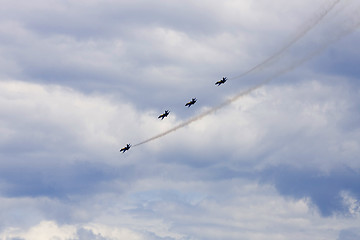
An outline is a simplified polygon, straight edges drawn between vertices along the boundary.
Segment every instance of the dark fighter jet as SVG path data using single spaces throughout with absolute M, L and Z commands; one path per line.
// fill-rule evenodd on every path
M 161 117 L 161 121 L 162 120 L 169 115 L 170 111 L 168 110 L 166 110 L 165 113 L 161 114 L 158 118 L 160 119 Z
M 223 77 L 222 80 L 217 81 L 215 84 L 216 85 L 220 86 L 220 85 L 225 83 L 227 81 L 227 77 Z
M 130 149 L 131 145 L 132 144 L 127 144 L 125 148 L 124 146 L 124 148 L 120 149 L 120 152 L 126 153 L 125 152 Z
M 196 103 L 197 99 L 195 98 L 191 98 L 193 99 L 189 102 L 184 105 L 188 107 L 189 107 L 194 104 Z

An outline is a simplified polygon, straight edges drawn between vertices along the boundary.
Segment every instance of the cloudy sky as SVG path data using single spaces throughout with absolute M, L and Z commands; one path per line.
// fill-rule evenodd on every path
M 118 240 L 219 240 L 228 239 L 281 240 L 286 239 L 360 240 L 360 53 L 360 4 L 358 0 L 223 0 L 171 0 L 167 1 L 121 0 L 0 0 L 0 240 Z M 132 148 L 124 154 L 118 151 L 128 143 L 135 145 L 177 127 L 190 119 L 194 121 L 164 136 Z M 183 105 L 195 96 L 199 101 L 189 109 Z M 163 121 L 156 118 L 168 108 L 171 112 Z M 230 79 L 224 85 L 214 86 L 224 75 Z

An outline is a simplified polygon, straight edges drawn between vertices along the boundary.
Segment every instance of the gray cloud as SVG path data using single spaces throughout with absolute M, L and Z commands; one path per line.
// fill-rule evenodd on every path
M 339 240 L 354 240 L 359 239 L 360 235 L 360 230 L 357 228 L 353 228 L 355 229 L 350 229 L 342 230 L 340 233 L 338 238 L 336 239 Z
M 264 181 L 273 183 L 280 194 L 293 197 L 299 199 L 309 197 L 314 205 L 317 207 L 323 216 L 330 216 L 339 213 L 347 215 L 350 214 L 348 206 L 345 205 L 341 196 L 341 191 L 347 191 L 356 197 L 357 201 L 360 201 L 359 181 L 360 179 L 360 173 L 347 168 L 343 169 L 335 170 L 329 173 L 322 173 L 315 170 L 303 169 L 296 169 L 286 166 L 278 166 L 273 168 L 267 169 L 261 173 L 261 177 Z
M 106 240 L 109 238 L 105 238 L 100 235 L 102 234 L 94 234 L 93 231 L 82 228 L 78 229 L 77 230 L 77 238 L 73 239 L 74 240 Z
M 3 166 L 1 170 L 1 182 L 5 183 L 1 188 L 2 195 L 8 197 L 37 197 L 44 196 L 52 198 L 63 198 L 65 199 L 74 195 L 83 195 L 94 194 L 105 190 L 104 186 L 117 179 L 121 181 L 126 182 L 135 177 L 135 169 L 131 166 L 116 168 L 102 164 L 96 164 L 89 162 L 83 162 L 79 161 L 72 164 L 54 163 L 49 164 L 44 162 L 37 163 L 33 161 L 33 165 L 25 168 L 17 164 L 10 166 Z M 116 190 L 121 192 L 121 189 Z
M 271 16 L 263 14 L 261 5 L 254 5 L 252 15 L 246 10 L 251 7 L 244 3 L 231 7 L 231 3 L 218 4 L 214 2 L 203 4 L 199 3 L 179 2 L 168 4 L 161 2 L 143 3 L 139 6 L 139 2 L 125 2 L 117 3 L 110 1 L 101 4 L 96 1 L 87 4 L 79 3 L 61 3 L 54 1 L 56 8 L 38 1 L 30 5 L 18 5 L 8 2 L 3 27 L 4 36 L 2 51 L 10 65 L 15 64 L 17 71 L 17 77 L 27 81 L 46 83 L 54 83 L 72 87 L 87 92 L 110 92 L 116 95 L 123 94 L 142 107 L 158 106 L 165 101 L 176 107 L 178 101 L 196 95 L 211 103 L 216 103 L 219 98 L 214 96 L 210 98 L 203 94 L 203 86 L 213 82 L 223 75 L 233 74 L 238 75 L 249 62 L 259 61 L 259 45 L 253 46 L 251 32 L 231 30 L 227 28 L 242 25 L 262 30 L 262 24 L 254 24 L 253 19 L 245 25 L 241 18 L 254 15 L 260 19 L 267 17 L 272 21 Z M 180 94 L 178 100 L 167 93 L 176 91 Z M 146 103 L 138 101 L 139 93 L 147 99 Z M 147 89 L 157 93 L 150 95 L 145 93 Z M 205 33 L 201 32 L 208 28 L 212 30 Z M 271 47 L 280 48 L 281 43 Z M 84 32 L 86 37 L 77 37 Z M 280 31 L 269 26 L 274 31 Z M 271 54 L 275 51 L 270 51 L 266 54 Z M 105 32 L 113 35 L 109 36 Z
M 42 231 L 45 240 L 55 236 L 61 239 L 188 239 L 315 239 L 347 238 L 357 235 L 359 191 L 359 91 L 355 64 L 357 57 L 355 46 L 359 37 L 357 32 L 338 42 L 320 58 L 313 59 L 301 67 L 278 78 L 271 84 L 257 90 L 228 106 L 163 138 L 121 154 L 118 149 L 128 142 L 133 144 L 165 131 L 254 85 L 316 51 L 334 39 L 355 15 L 357 4 L 354 0 L 342 1 L 320 24 L 273 62 L 247 78 L 231 81 L 218 88 L 213 83 L 224 76 L 236 76 L 275 53 L 299 32 L 298 26 L 323 10 L 323 5 L 309 1 L 241 1 L 181 1 L 164 2 L 156 1 L 88 1 L 68 2 L 35 0 L 21 5 L 13 1 L 3 1 L 0 13 L 0 213 L 0 239 L 30 239 Z M 200 99 L 194 108 L 186 109 L 183 104 L 192 97 Z M 170 117 L 158 122 L 157 116 L 168 107 L 171 111 Z

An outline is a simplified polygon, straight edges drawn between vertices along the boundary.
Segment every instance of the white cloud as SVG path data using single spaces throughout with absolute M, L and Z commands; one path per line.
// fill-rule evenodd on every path
M 122 240 L 123 239 L 136 240 L 140 240 L 144 239 L 141 235 L 132 231 L 128 229 L 122 228 L 112 228 L 95 224 L 87 226 L 80 227 L 69 225 L 59 225 L 52 221 L 43 221 L 38 224 L 34 226 L 27 230 L 12 228 L 8 229 L 0 235 L 2 239 L 14 239 L 39 240 L 47 240 L 52 239 L 63 240 L 94 239 Z M 82 236 L 84 230 L 89 232 L 84 236 Z
M 3 115 L 2 120 L 4 124 L 3 130 L 9 133 L 2 135 L 2 141 L 6 144 L 20 144 L 18 150 L 26 149 L 26 144 L 37 144 L 38 149 L 33 149 L 30 151 L 48 151 L 48 154 L 55 153 L 62 151 L 70 151 L 76 147 L 82 151 L 85 149 L 91 151 L 95 148 L 100 152 L 102 148 L 113 147 L 117 145 L 122 138 L 120 131 L 125 130 L 126 126 L 119 125 L 115 129 L 115 122 L 122 119 L 120 111 L 127 112 L 127 118 L 122 121 L 127 125 L 134 114 L 128 104 L 124 104 L 120 106 L 112 106 L 105 100 L 95 97 L 90 98 L 69 89 L 54 86 L 46 88 L 39 85 L 16 82 L 1 82 L 2 88 L 1 107 Z M 119 133 L 118 137 L 115 133 Z
M 42 221 L 27 228 L 14 227 L 3 229 L 0 234 L 3 239 L 15 238 L 32 239 L 83 239 L 79 236 L 90 236 L 96 239 L 132 239 L 136 240 L 149 239 L 237 239 L 241 238 L 262 239 L 286 239 L 292 237 L 297 240 L 311 237 L 318 238 L 334 239 L 341 230 L 351 227 L 356 228 L 358 218 L 345 218 L 340 216 L 331 218 L 323 218 L 309 208 L 307 199 L 293 200 L 280 197 L 271 186 L 262 186 L 243 180 L 230 180 L 209 184 L 202 182 L 194 182 L 194 186 L 185 181 L 183 185 L 178 182 L 167 182 L 159 179 L 148 184 L 139 183 L 133 186 L 133 193 L 144 194 L 142 199 L 129 195 L 126 200 L 132 204 L 127 206 L 121 197 L 107 195 L 104 202 L 100 202 L 96 198 L 84 205 L 77 206 L 77 208 L 92 209 L 93 219 L 84 223 L 66 224 L 60 224 L 53 221 Z M 186 192 L 188 188 L 199 189 L 196 191 L 206 193 L 206 197 L 195 203 L 191 204 Z M 156 183 L 159 189 L 173 189 L 170 191 L 182 190 L 170 197 L 166 191 L 159 190 L 156 197 L 150 198 L 146 197 L 154 187 Z
M 155 141 L 131 149 L 123 155 L 117 151 L 128 142 L 134 144 L 167 130 L 186 119 L 259 82 L 269 73 L 277 73 L 327 43 L 331 34 L 337 35 L 349 20 L 358 20 L 356 0 L 342 1 L 330 15 L 277 61 L 247 78 L 233 79 L 219 88 L 213 83 L 224 75 L 237 76 L 278 50 L 312 21 L 331 1 L 234 1 L 125 1 L 35 1 L 21 3 L 4 0 L 0 12 L 0 78 L 0 238 L 7 239 L 125 239 L 183 240 L 212 239 L 318 239 L 347 239 L 358 234 L 358 188 L 353 181 L 358 179 L 360 149 L 357 72 L 351 70 L 356 58 L 354 46 L 359 36 L 355 34 L 347 41 L 338 43 L 319 61 L 313 61 L 294 72 L 281 76 L 279 80 L 259 89 L 205 118 Z M 192 97 L 198 97 L 198 103 L 187 110 L 183 104 Z M 166 109 L 172 110 L 170 116 L 162 121 L 156 117 Z M 333 205 L 325 199 L 332 193 L 339 199 Z M 353 217 L 331 214 L 342 208 Z M 285 186 L 279 186 L 278 179 L 285 181 Z M 318 189 L 336 182 L 333 187 Z
M 104 184 L 102 192 L 95 191 L 86 202 L 81 201 L 81 196 L 65 188 L 65 195 L 77 199 L 69 209 L 60 204 L 62 209 L 74 212 L 63 215 L 64 220 L 92 222 L 108 226 L 113 221 L 117 222 L 115 213 L 125 216 L 119 223 L 124 224 L 129 223 L 137 235 L 144 231 L 160 236 L 171 236 L 175 239 L 190 236 L 197 238 L 224 237 L 229 239 L 243 237 L 263 239 L 270 234 L 273 239 L 280 239 L 288 233 L 267 232 L 270 219 L 277 219 L 280 230 L 293 229 L 300 223 L 306 228 L 312 227 L 312 219 L 307 200 L 302 199 L 294 201 L 282 198 L 270 190 L 270 195 L 260 186 L 245 184 L 242 190 L 242 181 L 221 179 L 241 179 L 241 172 L 283 164 L 304 168 L 310 167 L 323 171 L 331 171 L 344 164 L 354 169 L 358 169 L 356 158 L 358 149 L 357 132 L 344 131 L 344 126 L 358 95 L 349 94 L 349 85 L 338 85 L 336 80 L 329 84 L 319 81 L 280 86 L 269 86 L 245 97 L 226 108 L 168 136 L 120 155 L 118 148 L 121 142 L 127 142 L 129 136 L 141 138 L 165 130 L 178 122 L 176 116 L 159 122 L 154 112 L 141 112 L 129 104 L 110 102 L 111 98 L 99 95 L 87 96 L 70 89 L 57 86 L 46 86 L 13 81 L 2 82 L 1 109 L 4 114 L 3 123 L 2 145 L 15 144 L 25 136 L 31 135 L 31 144 L 36 144 L 30 149 L 18 144 L 13 154 L 8 148 L 8 160 L 17 155 L 27 156 L 37 162 L 41 155 L 44 163 L 53 157 L 55 151 L 58 159 L 69 163 L 84 159 L 88 161 L 100 162 L 116 167 L 133 162 L 135 177 L 127 179 L 118 176 Z M 100 204 L 94 213 L 87 212 L 94 203 L 107 198 L 108 207 Z M 344 142 L 354 142 L 346 151 L 336 148 L 329 153 L 329 149 Z M 43 216 L 59 218 L 59 212 L 44 214 L 45 209 L 36 210 L 40 220 Z M 152 221 L 173 223 L 163 225 L 166 231 L 157 229 Z M 232 177 L 220 172 L 221 168 L 239 172 Z M 328 236 L 336 235 L 346 225 L 342 224 Z M 200 224 L 197 231 L 192 224 L 185 224 L 192 219 Z M 325 226 L 320 224 L 312 231 L 318 231 L 319 236 L 325 233 L 319 230 Z M 261 225 L 257 216 L 269 214 Z M 50 178 L 56 186 L 65 179 Z M 244 224 L 252 221 L 257 223 L 256 227 Z M 123 199 L 126 204 L 117 204 L 115 200 Z M 59 227 L 60 234 L 71 234 Z M 222 233 L 222 227 L 228 228 L 227 235 Z M 60 176 L 68 170 L 59 168 Z M 120 195 L 111 193 L 122 188 Z M 270 211 L 280 207 L 274 216 Z M 32 234 L 39 228 L 35 227 L 28 234 Z M 9 179 L 8 185 L 17 182 Z M 21 161 L 31 169 L 31 164 Z M 185 158 L 180 156 L 181 152 L 185 152 Z M 91 230 L 99 236 L 100 231 Z M 202 217 L 193 218 L 195 213 Z M 316 216 L 316 222 L 323 218 Z M 324 218 L 322 224 L 329 224 Z M 236 220 L 231 225 L 229 219 Z M 219 183 L 214 182 L 220 176 Z M 351 220 L 345 220 L 351 226 Z M 245 227 L 245 233 L 239 230 Z M 288 224 L 293 219 L 294 225 Z M 144 223 L 150 219 L 149 225 Z M 255 230 L 261 234 L 253 234 Z
M 223 153 L 235 161 L 251 161 L 250 168 L 278 164 L 288 164 L 296 166 L 313 167 L 329 170 L 334 169 L 343 164 L 358 169 L 357 161 L 355 156 L 359 153 L 359 132 L 356 126 L 350 131 L 346 130 L 347 126 L 347 121 L 354 114 L 358 114 L 352 112 L 357 102 L 356 92 L 349 95 L 350 85 L 344 84 L 343 80 L 338 79 L 328 84 L 322 81 L 313 81 L 291 85 L 265 87 L 252 94 L 241 99 L 232 105 L 224 108 L 209 116 L 150 144 L 155 148 L 160 145 L 161 151 L 192 152 L 200 157 L 204 157 L 210 160 L 219 153 Z M 258 157 L 265 154 L 268 156 L 264 158 Z M 223 165 L 229 162 L 223 160 Z

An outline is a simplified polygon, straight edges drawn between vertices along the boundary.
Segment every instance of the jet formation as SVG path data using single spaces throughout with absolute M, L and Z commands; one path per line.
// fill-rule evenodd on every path
M 186 103 L 185 106 L 189 108 L 190 106 L 194 105 L 197 101 L 197 99 L 196 98 L 192 98 L 192 100 Z M 159 117 L 157 118 L 162 120 L 169 115 L 170 111 L 168 110 L 164 110 L 166 111 L 162 114 L 158 116 Z M 223 78 L 215 83 L 215 85 L 221 86 L 220 85 L 225 83 L 228 80 L 227 77 L 223 77 Z M 124 152 L 128 151 L 131 147 L 131 144 L 127 144 L 126 146 L 121 149 L 120 148 L 120 152 L 126 153 Z

